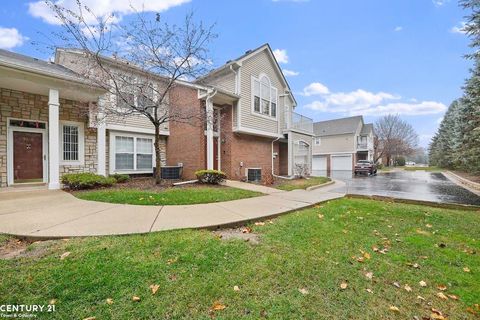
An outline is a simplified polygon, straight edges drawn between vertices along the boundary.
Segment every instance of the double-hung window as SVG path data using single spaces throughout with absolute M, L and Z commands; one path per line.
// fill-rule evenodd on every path
M 277 112 L 277 89 L 271 85 L 270 79 L 266 75 L 262 75 L 259 79 L 255 78 L 252 78 L 253 83 L 252 87 L 253 87 L 252 93 L 253 111 L 256 113 L 269 117 L 276 118 Z
M 84 158 L 84 124 L 78 122 L 60 121 L 60 152 L 61 156 L 60 160 L 62 164 L 67 165 L 82 165 Z
M 130 136 L 114 135 L 114 142 L 115 153 L 114 164 L 114 171 L 130 171 L 151 172 L 153 167 L 153 139 L 151 138 Z

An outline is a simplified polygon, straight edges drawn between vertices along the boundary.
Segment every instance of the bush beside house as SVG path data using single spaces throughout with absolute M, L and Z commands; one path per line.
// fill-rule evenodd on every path
M 195 172 L 195 174 L 198 180 L 203 183 L 212 184 L 218 184 L 225 180 L 227 175 L 223 172 L 218 170 L 200 170 Z
M 91 173 L 77 173 L 73 174 L 66 174 L 62 176 L 62 181 L 64 188 L 72 190 L 79 190 L 96 188 L 101 187 L 109 187 L 115 184 L 118 181 L 113 177 L 104 177 L 104 176 Z

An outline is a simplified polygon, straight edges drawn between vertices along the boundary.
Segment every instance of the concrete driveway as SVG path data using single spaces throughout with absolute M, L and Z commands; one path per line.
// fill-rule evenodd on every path
M 371 195 L 385 196 L 406 199 L 438 202 L 445 203 L 452 203 L 472 205 L 480 205 L 480 197 L 451 181 L 440 172 L 412 171 L 397 170 L 390 172 L 386 172 L 380 173 L 375 176 L 354 176 L 348 172 L 332 172 L 332 178 L 340 179 L 346 183 L 345 187 L 339 188 L 336 191 L 342 191 L 348 194 Z

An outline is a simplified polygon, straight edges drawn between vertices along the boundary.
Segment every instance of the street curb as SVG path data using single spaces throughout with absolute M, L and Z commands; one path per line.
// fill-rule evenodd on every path
M 313 186 L 306 188 L 306 191 L 310 191 L 314 190 L 331 185 L 335 183 L 335 180 L 331 180 L 322 184 Z
M 480 211 L 480 206 L 459 204 L 447 203 L 443 203 L 430 201 L 418 200 L 405 199 L 392 197 L 373 195 L 371 196 L 367 195 L 347 194 L 346 193 L 345 197 L 355 199 L 364 199 L 382 201 L 386 202 L 399 203 L 418 205 L 422 205 L 434 207 L 438 208 L 451 209 L 463 210 L 470 211 Z
M 442 173 L 448 177 L 446 178 L 448 178 L 455 183 L 480 196 L 480 183 L 478 183 L 471 181 L 456 174 L 450 171 L 446 171 Z

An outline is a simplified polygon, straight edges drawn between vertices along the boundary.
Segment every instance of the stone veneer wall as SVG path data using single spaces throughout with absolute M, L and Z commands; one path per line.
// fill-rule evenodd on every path
M 19 91 L 2 88 L 0 88 L 0 187 L 5 187 L 7 184 L 7 118 L 11 117 L 28 120 L 35 120 L 48 122 L 48 96 L 40 95 Z M 96 129 L 88 128 L 88 104 L 70 100 L 60 99 L 60 120 L 69 121 L 83 122 L 85 127 L 85 163 L 81 166 L 74 166 L 66 165 L 60 167 L 60 174 L 75 172 L 96 172 L 97 164 L 97 157 L 96 150 L 97 146 Z

